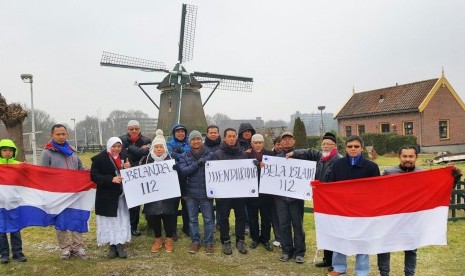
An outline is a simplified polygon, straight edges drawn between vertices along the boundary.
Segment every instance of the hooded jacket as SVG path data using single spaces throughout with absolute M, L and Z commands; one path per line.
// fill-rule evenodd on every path
M 0 142 L 0 150 L 3 148 L 9 148 L 13 149 L 13 155 L 11 158 L 7 159 L 0 156 L 0 164 L 19 164 L 20 162 L 16 160 L 17 155 L 18 151 L 16 146 L 12 140 L 8 139 L 2 139 Z
M 241 123 L 239 127 L 238 136 L 238 140 L 239 146 L 243 148 L 244 151 L 250 149 L 251 147 L 251 139 L 247 140 L 243 139 L 242 137 L 242 133 L 247 130 L 250 130 L 252 133 L 252 135 L 256 134 L 256 132 L 252 125 L 249 123 Z
M 172 129 L 172 139 L 167 143 L 167 147 L 170 155 L 177 161 L 178 161 L 181 154 L 188 151 L 190 147 L 187 134 L 187 128 L 184 126 L 180 124 L 175 124 Z M 175 138 L 175 130 L 177 130 L 178 129 L 184 129 L 186 134 L 184 139 L 183 140 L 179 140 Z

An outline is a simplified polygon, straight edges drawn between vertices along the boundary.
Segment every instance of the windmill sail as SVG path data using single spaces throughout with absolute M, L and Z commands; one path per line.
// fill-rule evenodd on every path
M 196 25 L 197 11 L 197 7 L 191 5 L 183 4 L 182 11 L 181 25 L 179 47 L 178 60 L 181 64 L 188 61 L 192 60 L 193 56 L 194 42 Z

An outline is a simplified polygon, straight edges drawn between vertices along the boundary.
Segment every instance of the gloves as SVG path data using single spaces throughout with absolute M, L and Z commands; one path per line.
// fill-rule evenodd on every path
M 254 158 L 253 163 L 255 166 L 259 166 L 260 162 L 256 159 L 255 160 Z
M 461 170 L 457 167 L 454 166 L 452 170 L 452 175 L 454 178 L 454 184 L 461 179 L 462 175 L 462 174 Z
M 179 166 L 176 164 L 174 164 L 172 168 L 173 170 L 178 171 L 179 170 Z
M 204 166 L 205 162 L 202 158 L 201 158 L 197 160 L 197 166 L 202 167 L 200 166 Z

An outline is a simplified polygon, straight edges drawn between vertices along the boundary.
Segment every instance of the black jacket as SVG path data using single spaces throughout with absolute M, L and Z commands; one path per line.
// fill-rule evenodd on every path
M 300 149 L 294 151 L 293 158 L 297 159 L 308 160 L 317 162 L 316 166 L 315 179 L 324 182 L 329 182 L 332 166 L 335 160 L 342 158 L 341 154 L 337 153 L 329 159 L 325 161 L 320 160 L 322 156 L 322 152 L 314 149 Z
M 136 142 L 131 142 L 129 134 L 126 134 L 119 137 L 122 141 L 123 143 L 122 150 L 123 154 L 127 156 L 132 167 L 137 166 L 142 157 L 148 154 L 150 150 L 151 140 L 141 134 L 139 138 Z M 140 148 L 144 145 L 148 145 L 148 148 L 147 148 L 143 150 Z
M 204 146 L 203 151 L 197 159 L 193 154 L 192 149 L 181 155 L 179 159 L 179 172 L 182 176 L 186 178 L 185 196 L 197 198 L 207 198 L 206 188 L 205 173 L 205 163 L 200 166 L 197 163 L 199 159 L 203 159 L 204 162 L 211 160 L 213 154 Z
M 176 214 L 177 214 L 177 212 L 179 197 L 175 197 L 177 198 L 171 198 L 158 201 L 156 201 L 144 204 L 143 211 L 144 214 L 149 215 Z M 154 161 L 154 160 L 149 153 L 148 155 L 144 157 L 140 160 L 141 165 L 151 163 L 155 162 Z M 169 160 L 171 159 L 169 155 L 165 158 L 165 160 Z
M 95 202 L 95 214 L 98 215 L 110 217 L 117 217 L 118 202 L 119 198 L 123 191 L 121 184 L 116 184 L 112 182 L 113 177 L 117 175 L 116 172 L 117 171 L 106 151 L 104 151 L 91 158 L 92 162 L 91 169 L 91 180 L 96 183 L 97 186 Z M 124 155 L 120 155 L 122 162 L 124 162 Z
M 223 142 L 220 147 L 220 149 L 215 152 L 213 158 L 212 156 L 212 160 L 224 160 L 243 159 L 247 159 L 246 155 L 244 151 L 239 145 L 237 142 L 235 146 L 229 146 Z
M 349 160 L 347 156 L 343 157 L 334 161 L 331 173 L 328 181 L 338 181 L 355 179 L 379 176 L 380 174 L 379 168 L 377 164 L 373 162 L 362 157 L 359 162 L 354 165 L 349 164 Z
M 251 140 L 246 140 L 242 138 L 242 134 L 244 131 L 249 130 L 253 133 L 252 134 L 253 136 L 256 132 L 252 125 L 249 123 L 241 123 L 239 127 L 238 134 L 238 140 L 239 146 L 241 146 L 242 147 L 244 151 L 250 149 L 251 147 Z

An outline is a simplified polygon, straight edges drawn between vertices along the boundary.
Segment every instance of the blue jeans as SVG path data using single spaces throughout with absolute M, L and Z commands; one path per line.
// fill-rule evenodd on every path
M 356 256 L 355 269 L 355 275 L 360 276 L 367 276 L 369 273 L 369 255 L 363 254 L 357 254 Z M 342 272 L 346 272 L 347 270 L 347 256 L 341 253 L 337 252 L 333 252 L 332 265 L 334 269 L 334 271 L 341 273 Z
M 213 227 L 214 229 L 213 220 L 213 199 L 201 198 L 185 197 L 186 202 L 189 216 L 189 223 L 190 235 L 192 242 L 199 244 L 201 243 L 199 227 L 198 219 L 199 209 L 202 214 L 204 225 L 204 241 L 206 245 L 213 245 Z
M 11 249 L 13 256 L 18 255 L 16 254 L 22 253 L 22 241 L 20 231 L 11 233 L 10 232 Z M 8 242 L 7 233 L 0 233 L 0 252 L 1 256 L 9 256 L 10 250 L 9 244 Z
M 414 250 L 408 250 L 403 252 L 405 252 L 404 261 L 404 272 L 406 276 L 411 276 L 415 275 L 416 263 L 417 253 L 416 255 L 417 250 L 416 249 Z M 383 253 L 377 255 L 379 271 L 381 276 L 389 276 L 390 268 L 390 253 Z

